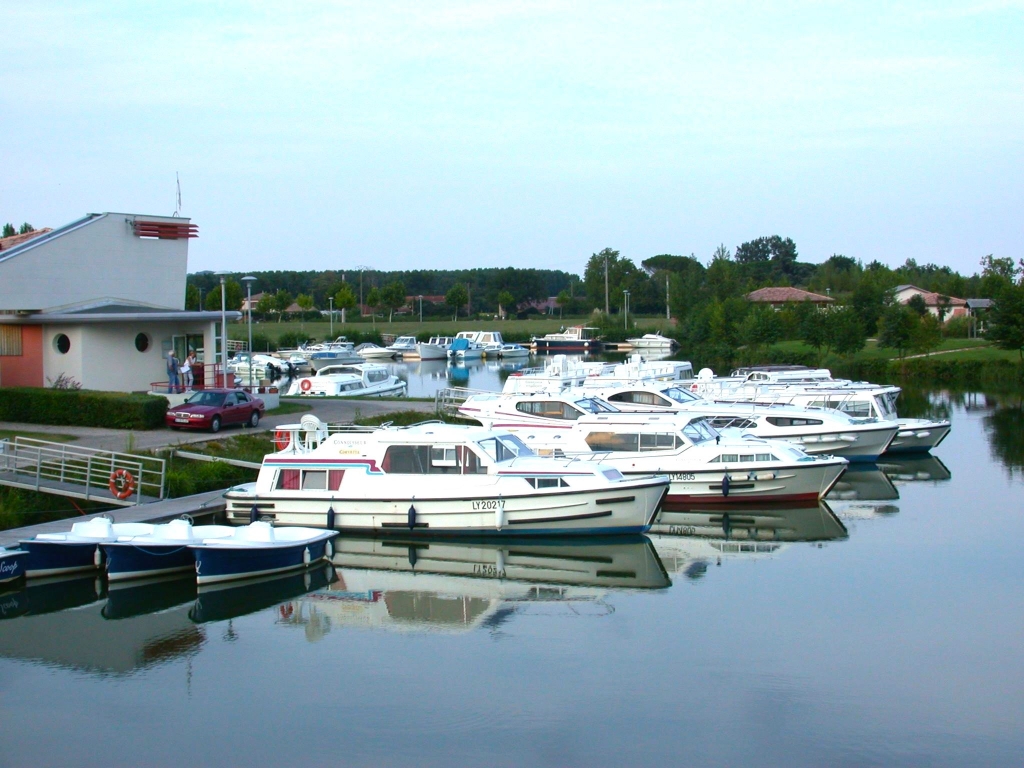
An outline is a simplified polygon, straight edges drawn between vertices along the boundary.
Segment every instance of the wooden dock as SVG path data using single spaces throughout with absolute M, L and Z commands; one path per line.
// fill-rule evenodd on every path
M 68 531 L 73 523 L 80 522 L 105 514 L 111 516 L 115 523 L 153 523 L 164 522 L 187 514 L 198 521 L 223 513 L 225 506 L 223 497 L 224 489 L 185 497 L 169 499 L 126 507 L 113 508 L 104 512 L 32 525 L 20 528 L 0 531 L 0 546 L 7 547 L 16 546 L 20 540 L 31 538 L 40 533 L 59 533 Z

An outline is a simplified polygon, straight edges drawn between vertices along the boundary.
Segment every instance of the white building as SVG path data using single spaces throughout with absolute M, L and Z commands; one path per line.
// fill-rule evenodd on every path
M 935 317 L 946 322 L 955 317 L 967 316 L 969 314 L 966 300 L 957 297 L 943 296 L 934 292 L 930 292 L 909 284 L 900 284 L 894 290 L 894 296 L 896 301 L 901 304 L 906 304 L 916 295 L 920 295 L 923 299 L 928 312 Z
M 191 347 L 201 363 L 213 364 L 217 350 L 221 312 L 184 311 L 189 239 L 197 236 L 197 228 L 186 218 L 105 213 L 88 215 L 65 226 L 29 237 L 0 239 L 0 387 L 50 385 L 62 376 L 90 389 L 127 392 L 149 390 L 151 383 L 167 381 L 166 359 L 172 348 L 180 360 Z M 230 312 L 227 319 L 237 319 L 241 313 Z

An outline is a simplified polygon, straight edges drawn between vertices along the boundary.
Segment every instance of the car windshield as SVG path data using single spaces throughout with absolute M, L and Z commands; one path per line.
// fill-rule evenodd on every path
M 605 401 L 592 398 L 585 398 L 574 402 L 576 406 L 590 413 L 617 412 L 619 410 Z
M 700 397 L 688 391 L 678 387 L 671 387 L 660 391 L 662 394 L 677 402 L 686 403 L 701 399 Z
M 190 405 L 211 406 L 219 406 L 223 404 L 226 396 L 226 393 L 206 392 L 197 392 L 185 402 Z

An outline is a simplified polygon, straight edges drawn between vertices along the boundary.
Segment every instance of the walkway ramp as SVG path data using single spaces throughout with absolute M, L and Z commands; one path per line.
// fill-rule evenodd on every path
M 96 449 L 17 436 L 12 440 L 0 440 L 0 485 L 20 488 L 120 506 L 132 506 L 165 498 L 166 460 L 151 457 Z

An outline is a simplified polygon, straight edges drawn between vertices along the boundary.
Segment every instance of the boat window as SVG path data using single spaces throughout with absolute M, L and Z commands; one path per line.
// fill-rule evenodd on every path
M 368 374 L 368 380 L 371 382 L 378 382 L 382 381 L 386 379 L 388 375 L 386 371 L 378 370 L 371 370 Z
M 501 440 L 495 437 L 491 437 L 477 442 L 477 444 L 492 461 L 501 462 L 513 459 L 518 455 L 513 448 L 508 446 Z
M 642 405 L 647 405 L 661 407 L 666 407 L 670 406 L 669 400 L 655 393 L 646 391 L 632 391 L 613 394 L 607 399 L 612 402 L 621 402 Z
M 430 446 L 430 473 L 453 474 L 460 474 L 460 464 L 458 460 L 456 449 L 454 446 Z
M 592 432 L 585 437 L 588 445 L 593 451 L 616 451 L 635 452 L 639 450 L 639 434 L 635 433 L 607 432 Z
M 684 403 L 690 402 L 701 399 L 700 397 L 684 389 L 677 387 L 670 387 L 670 388 L 662 390 L 662 394 L 677 402 Z
M 511 451 L 517 456 L 536 456 L 535 452 L 517 437 L 511 434 L 502 434 L 500 437 L 501 442 Z
M 820 425 L 824 422 L 818 419 L 782 417 L 768 416 L 767 421 L 771 424 L 780 427 L 799 426 Z
M 603 476 L 610 481 L 616 481 L 621 480 L 625 477 L 618 469 L 612 468 L 602 470 Z
M 299 490 L 300 471 L 296 469 L 281 469 L 278 474 L 278 478 L 276 488 L 283 490 Z
M 343 470 L 328 470 L 328 490 L 334 491 L 339 490 L 345 471 Z
M 683 434 L 695 444 L 714 439 L 719 436 L 716 430 L 703 419 L 697 419 L 687 424 L 682 430 Z
M 535 415 L 545 418 L 555 419 L 574 420 L 579 418 L 582 413 L 568 404 L 557 401 L 527 401 L 517 403 L 516 408 L 518 411 Z
M 640 451 L 674 449 L 677 445 L 677 436 L 673 433 L 650 433 L 646 434 L 640 433 Z
M 461 460 L 464 474 L 487 474 L 486 466 L 481 463 L 476 453 L 467 447 L 461 446 L 457 446 L 456 451 Z
M 590 413 L 620 412 L 619 410 L 605 401 L 594 398 L 586 398 L 575 402 L 577 406 Z M 566 417 L 576 419 L 578 416 Z
M 725 416 L 710 418 L 709 423 L 716 429 L 734 428 L 741 429 L 749 429 L 757 427 L 756 422 L 751 420 L 737 417 Z
M 429 463 L 429 446 L 401 445 L 393 445 L 388 447 L 382 462 L 382 468 L 384 472 L 392 474 L 427 474 Z
M 302 473 L 302 490 L 327 490 L 327 474 L 326 470 L 307 470 Z
M 895 407 L 895 394 L 883 394 L 875 397 L 876 404 L 879 411 L 885 419 L 894 420 L 898 418 Z
M 568 487 L 568 483 L 563 478 L 547 477 L 527 477 L 526 480 L 531 486 L 538 489 L 547 488 Z
M 865 418 L 871 416 L 871 400 L 853 400 L 848 398 L 844 398 L 831 407 L 833 407 L 851 416 Z

